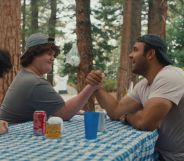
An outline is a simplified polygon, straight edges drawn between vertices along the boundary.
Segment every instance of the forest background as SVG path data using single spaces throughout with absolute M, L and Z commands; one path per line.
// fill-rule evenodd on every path
M 54 86 L 53 74 L 57 74 L 61 76 L 69 74 L 69 83 L 76 87 L 78 92 L 84 87 L 86 75 L 93 69 L 101 69 L 106 74 L 105 87 L 108 91 L 116 91 L 118 100 L 127 92 L 131 82 L 136 83 L 139 78 L 131 73 L 131 63 L 128 59 L 128 55 L 134 42 L 138 36 L 149 33 L 157 34 L 167 41 L 168 47 L 168 54 L 176 66 L 183 68 L 184 64 L 184 0 L 90 0 L 75 0 L 70 1 L 60 0 L 0 0 L 0 47 L 8 49 L 12 53 L 13 70 L 2 80 L 1 99 L 2 100 L 7 89 L 20 67 L 20 56 L 24 49 L 26 38 L 33 33 L 41 32 L 55 38 L 58 46 L 60 45 L 61 53 L 55 62 L 53 70 L 47 75 L 47 79 Z M 67 54 L 76 42 L 79 52 L 80 64 L 76 66 L 66 63 Z M 92 97 L 84 108 L 89 111 L 94 110 L 94 98 Z

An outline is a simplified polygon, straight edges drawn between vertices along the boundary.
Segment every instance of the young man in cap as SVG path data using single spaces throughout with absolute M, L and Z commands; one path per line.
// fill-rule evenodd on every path
M 12 67 L 11 61 L 10 58 L 10 53 L 8 51 L 1 49 L 0 50 L 0 78 L 3 78 L 4 75 L 9 72 L 9 71 Z M 6 121 L 2 120 L 0 120 L 0 134 L 3 134 L 7 132 L 8 128 L 8 123 Z M 1 110 L 0 112 L 1 114 Z
M 129 93 L 125 96 L 118 102 L 115 98 L 111 96 L 101 87 L 94 93 L 98 101 L 102 108 L 106 109 L 107 113 L 111 119 L 116 120 L 120 120 L 129 124 L 138 129 L 151 131 L 159 128 L 159 137 L 156 146 L 159 152 L 160 156 L 160 160 L 172 161 L 184 161 L 184 71 L 176 67 L 172 66 L 170 61 L 166 55 L 167 48 L 165 43 L 159 36 L 155 35 L 145 35 L 140 37 L 134 45 L 132 51 L 129 56 L 132 62 L 132 72 L 136 74 L 141 75 L 145 78 L 136 84 L 132 92 Z M 102 81 L 102 74 L 98 71 L 92 71 L 86 78 L 87 83 L 93 85 L 97 84 Z
M 74 116 L 85 104 L 94 91 L 96 90 L 97 86 L 93 86 L 89 85 L 85 86 L 83 90 L 76 96 L 65 102 L 57 92 L 53 88 L 48 81 L 44 79 L 44 74 L 48 73 L 52 68 L 53 63 L 55 58 L 59 53 L 59 48 L 54 44 L 54 39 L 50 38 L 42 34 L 39 33 L 31 35 L 27 40 L 26 43 L 25 51 L 21 57 L 21 64 L 23 68 L 20 71 L 16 76 L 9 88 L 6 94 L 2 104 L 2 112 L 0 118 L 5 120 L 11 123 L 18 123 L 33 120 L 33 115 L 34 111 L 39 110 L 46 111 L 48 117 L 51 116 L 57 116 L 63 118 L 63 120 L 68 120 Z

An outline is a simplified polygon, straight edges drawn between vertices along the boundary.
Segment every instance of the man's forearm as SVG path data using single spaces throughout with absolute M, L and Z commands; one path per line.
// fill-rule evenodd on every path
M 71 111 L 71 113 L 72 113 L 76 114 L 87 102 L 90 97 L 91 97 L 93 93 L 96 89 L 92 86 L 91 85 L 87 85 L 78 95 L 72 98 L 66 102 L 67 109 Z
M 127 122 L 135 128 L 138 129 L 148 131 L 152 131 L 156 129 L 156 127 L 151 125 L 152 124 L 150 124 L 145 120 L 143 114 L 142 116 L 142 111 L 139 111 L 135 113 L 128 113 L 126 116 L 126 122 Z
M 65 102 L 65 107 L 62 109 L 61 109 L 59 113 L 60 117 L 61 117 L 65 120 L 69 120 L 70 119 L 85 105 L 90 97 L 96 89 L 94 86 L 88 85 L 86 86 L 85 86 L 83 90 L 76 96 L 72 98 Z
M 138 112 L 134 113 L 130 113 L 126 114 L 126 119 L 125 117 L 126 122 L 127 122 L 135 128 L 142 130 L 144 130 L 142 126 L 142 120 L 141 115 L 139 110 Z
M 102 108 L 106 110 L 108 115 L 109 115 L 109 117 L 113 119 L 114 117 L 114 112 L 116 111 L 115 109 L 118 105 L 118 103 L 116 99 L 111 95 L 106 92 L 103 88 L 99 88 L 99 89 L 95 91 L 95 95 L 97 99 L 98 102 Z

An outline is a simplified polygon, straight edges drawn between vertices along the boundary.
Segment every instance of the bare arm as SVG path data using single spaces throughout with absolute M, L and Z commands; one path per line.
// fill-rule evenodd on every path
M 102 108 L 104 108 L 107 112 L 108 116 L 113 120 L 119 120 L 120 116 L 121 116 L 126 113 L 138 111 L 138 110 L 142 109 L 142 106 L 137 102 L 130 97 L 128 96 L 123 97 L 119 103 L 112 95 L 111 95 L 107 93 L 104 89 L 100 88 L 95 93 L 95 95 L 98 101 Z
M 158 128 L 161 122 L 168 113 L 172 107 L 173 105 L 174 104 L 170 101 L 166 99 L 162 98 L 155 97 L 150 99 L 146 102 L 145 103 L 143 110 L 141 110 L 135 113 L 129 113 L 126 117 L 127 122 L 128 122 L 134 127 L 141 130 L 146 130 L 150 131 L 154 130 Z
M 119 102 L 111 95 L 106 92 L 103 88 L 99 88 L 95 93 L 95 95 L 101 107 L 105 109 L 107 112 L 107 113 L 112 120 L 119 120 L 120 116 L 128 112 L 134 112 L 141 109 L 142 108 L 140 104 L 128 96 L 126 96 Z M 89 84 L 93 85 L 97 85 L 101 83 L 102 81 L 102 74 L 101 72 L 97 70 L 98 71 L 91 71 L 88 75 L 86 79 L 86 82 Z
M 87 85 L 78 95 L 65 102 L 65 103 L 64 107 L 61 107 L 54 115 L 54 116 L 58 116 L 64 119 L 64 120 L 68 120 L 72 118 L 87 102 L 90 97 L 96 89 L 97 87 L 95 86 Z

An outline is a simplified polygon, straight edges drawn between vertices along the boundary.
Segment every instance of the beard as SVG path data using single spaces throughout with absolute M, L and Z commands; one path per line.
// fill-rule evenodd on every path
M 133 64 L 132 67 L 132 71 L 135 75 L 136 74 L 140 75 L 145 76 L 149 68 L 149 65 L 147 61 L 145 60 L 147 59 L 143 59 L 138 62 Z

